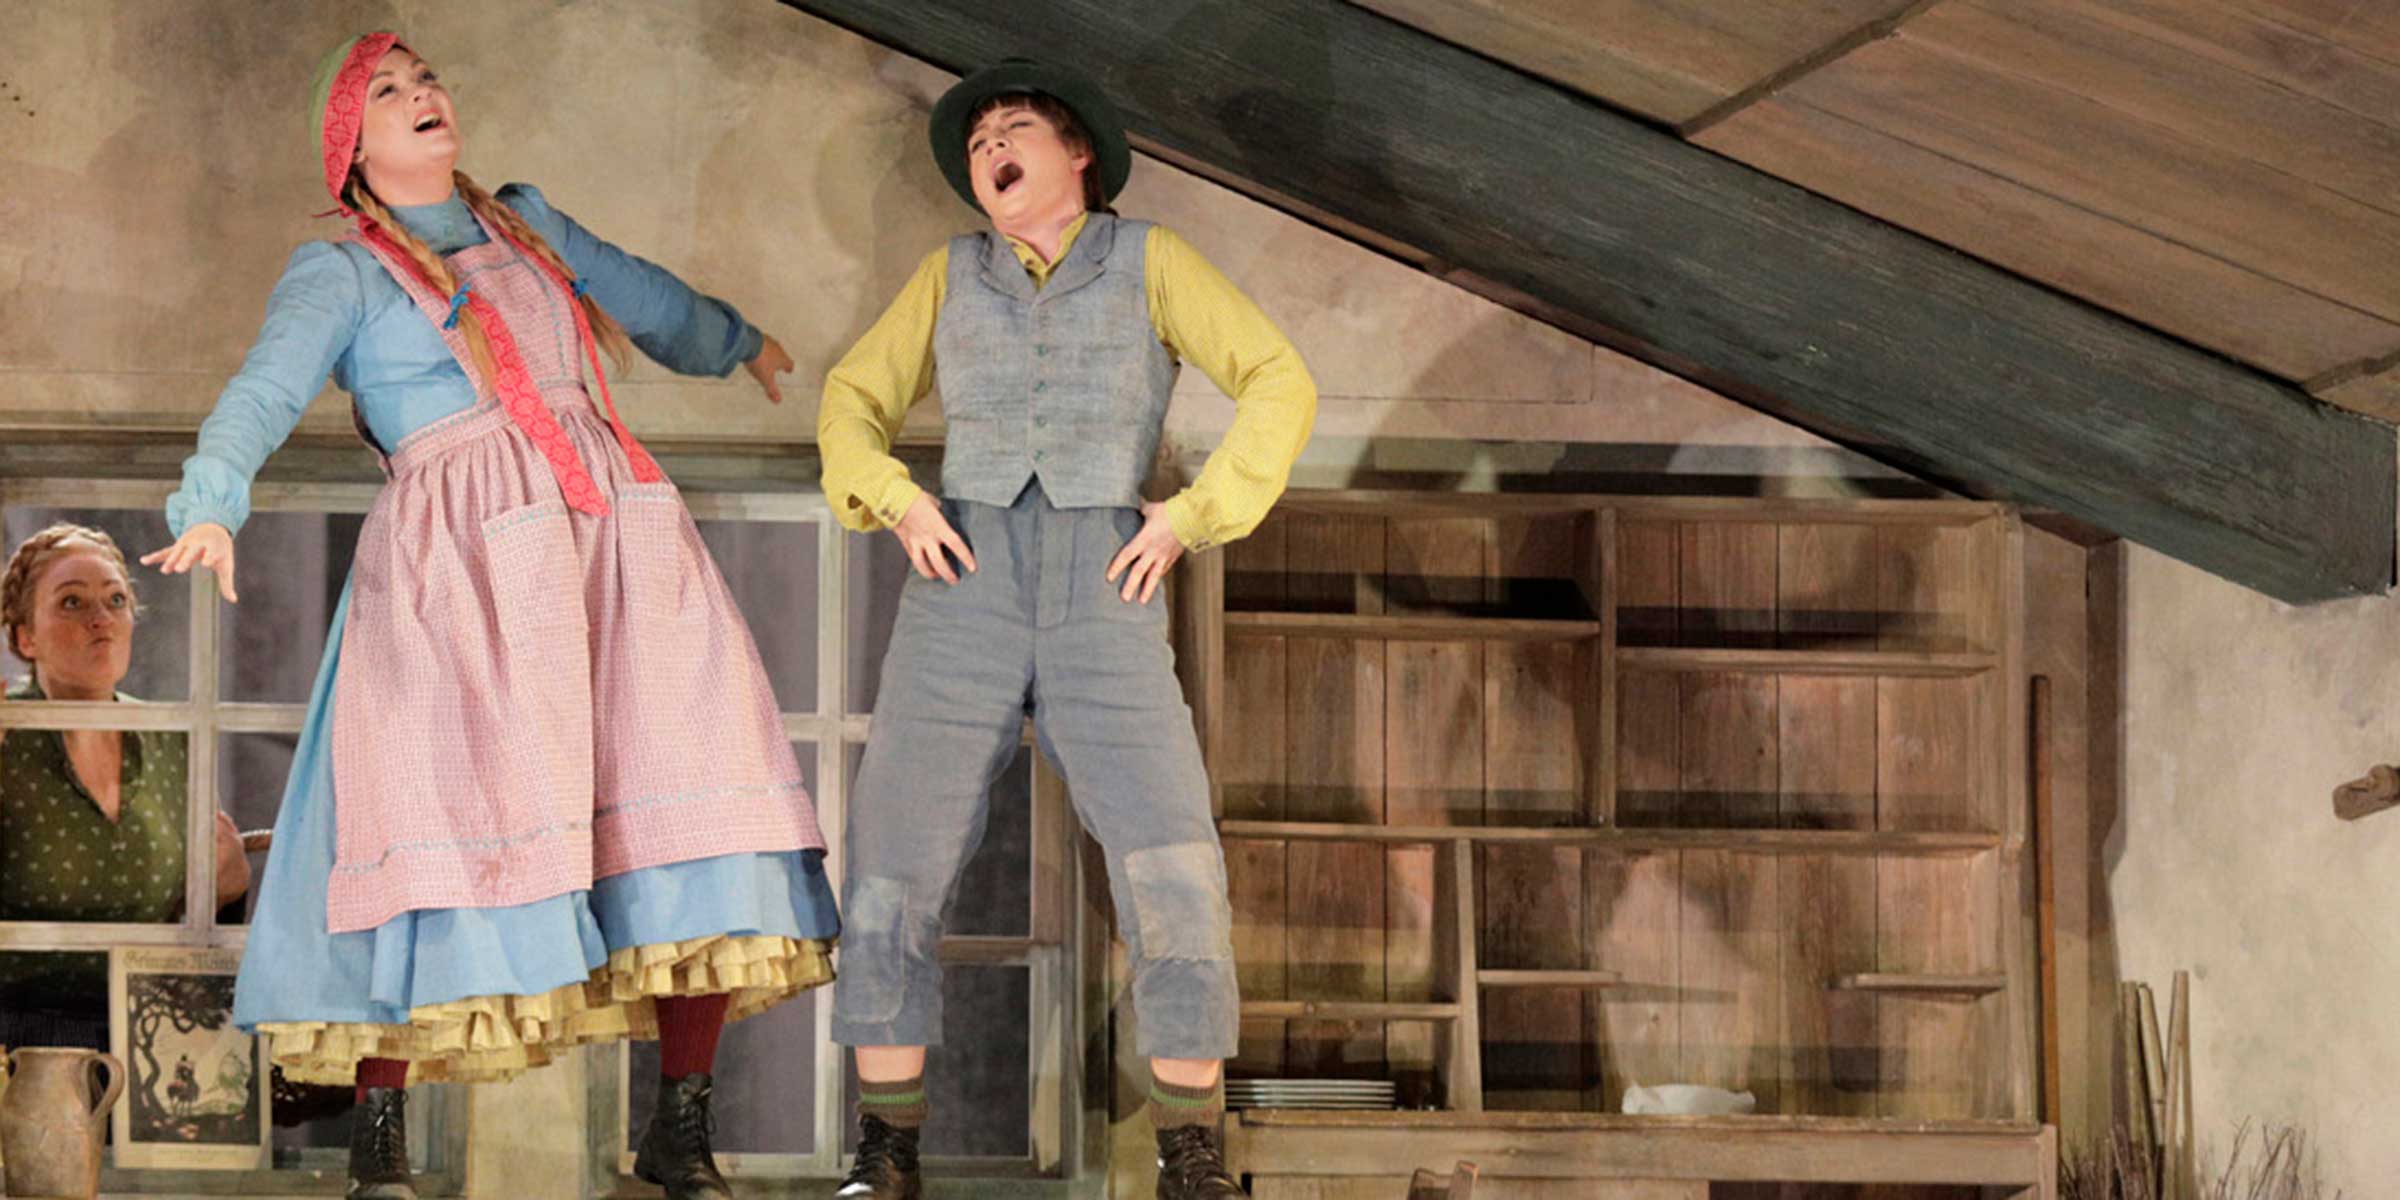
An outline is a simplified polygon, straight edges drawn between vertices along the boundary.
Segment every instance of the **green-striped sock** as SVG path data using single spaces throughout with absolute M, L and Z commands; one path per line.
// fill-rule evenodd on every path
M 922 1073 L 912 1078 L 892 1081 L 871 1081 L 861 1078 L 858 1111 L 862 1118 L 871 1115 L 898 1129 L 918 1129 L 924 1124 L 928 1108 Z
M 1224 1110 L 1221 1081 L 1204 1087 L 1188 1087 L 1169 1082 L 1153 1074 L 1148 1108 L 1155 1127 L 1161 1131 L 1187 1126 L 1219 1126 Z

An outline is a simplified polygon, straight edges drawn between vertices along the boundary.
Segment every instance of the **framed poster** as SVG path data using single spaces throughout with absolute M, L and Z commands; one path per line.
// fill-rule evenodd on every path
M 270 1165 L 268 1097 L 255 1039 L 238 1031 L 231 1019 L 239 950 L 168 947 L 121 947 L 110 951 L 111 1049 L 127 1067 L 128 1083 L 113 1113 L 114 1163 L 125 1168 L 253 1170 Z

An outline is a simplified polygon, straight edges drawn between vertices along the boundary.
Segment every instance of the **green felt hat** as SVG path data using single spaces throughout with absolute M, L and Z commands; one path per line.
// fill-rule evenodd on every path
M 929 138 L 936 161 L 956 193 L 970 205 L 982 210 L 974 195 L 966 150 L 969 118 L 983 102 L 997 95 L 1040 93 L 1057 99 L 1073 113 L 1091 140 L 1094 160 L 1089 169 L 1098 170 L 1104 198 L 1113 200 L 1128 181 L 1132 161 L 1121 118 L 1097 83 L 1079 72 L 1022 58 L 1011 58 L 972 73 L 946 92 L 933 108 L 929 124 Z

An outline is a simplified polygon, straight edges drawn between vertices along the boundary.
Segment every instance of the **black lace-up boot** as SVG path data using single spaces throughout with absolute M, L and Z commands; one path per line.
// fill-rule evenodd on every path
M 406 1127 L 406 1090 L 401 1088 L 367 1088 L 364 1101 L 357 1108 L 350 1150 L 348 1200 L 417 1200 L 409 1169 Z
M 712 1108 L 713 1080 L 710 1074 L 697 1073 L 677 1078 L 661 1078 L 657 1102 L 637 1154 L 634 1170 L 638 1179 L 665 1187 L 667 1200 L 731 1200 L 732 1193 L 713 1160 L 712 1143 L 716 1124 Z
M 919 1170 L 919 1130 L 896 1127 L 871 1114 L 861 1116 L 861 1138 L 854 1165 L 835 1195 L 850 1200 L 921 1200 L 922 1186 Z
M 1158 1200 L 1224 1200 L 1248 1197 L 1226 1167 L 1217 1130 L 1206 1125 L 1188 1125 L 1162 1130 L 1158 1133 L 1159 1159 Z

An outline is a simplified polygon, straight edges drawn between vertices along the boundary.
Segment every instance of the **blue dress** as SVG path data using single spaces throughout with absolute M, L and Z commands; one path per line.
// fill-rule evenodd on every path
M 545 1061 L 560 1047 L 608 1037 L 655 1036 L 654 999 L 668 995 L 731 992 L 736 1018 L 829 980 L 828 949 L 840 926 L 819 851 L 729 854 L 628 871 L 579 890 L 512 907 L 413 910 L 361 932 L 328 934 L 327 891 L 337 849 L 330 717 L 350 599 L 347 587 L 335 614 L 280 811 L 236 992 L 236 1024 L 273 1035 L 275 1060 L 295 1079 L 347 1082 L 358 1057 L 408 1058 L 419 1080 L 501 1078 Z M 270 300 L 262 334 L 204 426 L 167 514 L 175 533 L 208 521 L 236 531 L 248 514 L 248 486 L 267 456 L 287 437 L 328 372 L 354 399 L 363 428 L 380 447 L 477 404 L 474 388 L 438 332 L 368 250 L 351 243 L 310 243 L 295 252 Z M 593 237 L 528 187 L 512 184 L 497 196 L 542 235 L 647 355 L 679 373 L 721 375 L 756 354 L 762 338 L 732 307 L 688 288 L 666 271 Z M 394 208 L 394 216 L 438 253 L 449 254 L 487 240 L 465 201 L 456 197 L 439 205 Z

